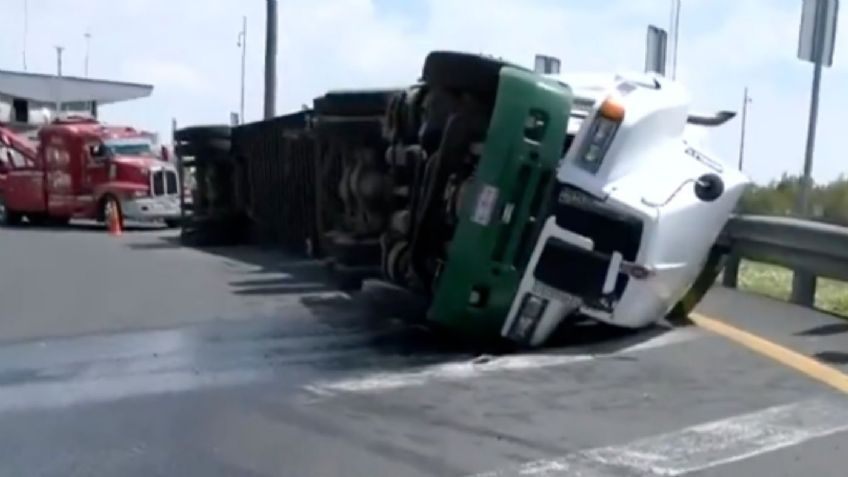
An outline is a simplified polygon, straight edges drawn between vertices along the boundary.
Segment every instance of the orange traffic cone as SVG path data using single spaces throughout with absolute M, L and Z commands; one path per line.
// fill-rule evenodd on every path
M 116 205 L 113 203 L 109 203 L 107 206 L 106 217 L 107 226 L 109 235 L 118 236 L 122 235 L 122 229 L 120 221 L 119 212 Z

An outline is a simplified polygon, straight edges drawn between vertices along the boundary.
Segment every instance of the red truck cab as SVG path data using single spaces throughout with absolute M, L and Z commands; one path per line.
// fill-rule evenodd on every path
M 35 145 L 22 136 L 17 134 L 10 130 L 0 127 L 0 221 L 15 223 L 20 220 L 20 215 L 13 212 L 11 216 L 7 214 L 5 196 L 10 194 L 10 183 L 16 186 L 28 182 L 33 175 L 39 175 L 37 163 L 37 150 Z M 24 194 L 18 202 L 27 202 L 30 200 L 25 196 L 26 192 L 22 190 Z
M 16 225 L 24 216 L 32 223 L 44 222 L 65 223 L 72 218 L 103 220 L 108 207 L 115 207 L 123 219 L 148 221 L 163 220 L 169 225 L 175 225 L 179 218 L 179 183 L 174 165 L 158 159 L 149 136 L 129 127 L 106 125 L 89 118 L 69 118 L 55 121 L 39 130 L 37 151 L 27 147 L 23 139 L 7 130 L 2 130 L 1 140 L 10 157 L 23 156 L 22 166 L 6 167 L 5 179 L 0 179 L 0 211 L 5 222 Z

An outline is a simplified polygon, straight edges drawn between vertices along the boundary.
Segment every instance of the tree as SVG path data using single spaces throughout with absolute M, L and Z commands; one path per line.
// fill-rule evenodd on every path
M 794 207 L 800 187 L 800 177 L 784 174 L 781 178 L 772 182 L 765 186 L 753 185 L 745 192 L 737 208 L 737 213 L 748 214 L 786 216 L 793 215 Z M 848 177 L 841 175 L 835 180 L 827 184 L 814 186 L 811 196 L 813 217 L 818 220 L 841 225 L 848 226 Z

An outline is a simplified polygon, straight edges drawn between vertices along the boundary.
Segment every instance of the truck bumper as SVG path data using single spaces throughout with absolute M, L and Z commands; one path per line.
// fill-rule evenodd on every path
M 680 273 L 676 266 L 650 270 L 650 276 L 636 278 L 628 277 L 622 282 L 622 261 L 620 256 L 600 258 L 593 253 L 594 245 L 592 240 L 558 226 L 552 216 L 547 221 L 528 264 L 501 332 L 504 337 L 531 346 L 543 345 L 562 322 L 576 312 L 601 322 L 624 328 L 639 328 L 652 324 L 664 315 L 669 301 L 661 284 L 674 280 L 670 277 Z M 587 295 L 611 297 L 611 300 L 587 300 Z M 550 247 L 563 247 L 560 256 L 549 253 Z M 550 279 L 552 274 L 560 275 L 561 279 Z M 606 301 L 605 307 L 599 306 L 598 301 Z M 540 266 L 540 261 L 549 261 Z
M 508 339 L 531 346 L 538 346 L 544 343 L 564 319 L 579 308 L 582 302 L 578 296 L 559 289 L 536 278 L 534 271 L 538 265 L 543 251 L 550 240 L 559 240 L 586 250 L 592 250 L 592 241 L 557 226 L 554 217 L 550 217 L 545 224 L 519 284 L 519 286 L 500 334 Z M 570 273 L 569 263 L 562 263 L 562 273 Z M 531 302 L 535 302 L 534 312 L 529 311 Z
M 176 219 L 180 217 L 179 195 L 164 196 L 133 199 L 126 199 L 121 202 L 122 212 L 125 219 L 143 221 L 153 221 L 167 219 Z

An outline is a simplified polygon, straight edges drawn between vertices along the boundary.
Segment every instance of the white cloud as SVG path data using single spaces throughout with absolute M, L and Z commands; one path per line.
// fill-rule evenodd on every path
M 407 84 L 418 78 L 423 57 L 433 49 L 451 49 L 492 54 L 528 65 L 536 52 L 560 56 L 565 71 L 593 71 L 642 68 L 647 23 L 667 26 L 670 2 L 651 0 L 418 0 L 415 6 L 399 2 L 388 15 L 376 0 L 279 0 L 278 112 L 293 110 L 330 88 L 380 87 Z M 243 13 L 248 16 L 247 118 L 260 117 L 263 82 L 264 2 L 225 0 L 89 0 L 81 1 L 43 0 L 31 3 L 29 54 L 34 70 L 53 71 L 53 44 L 66 44 L 66 69 L 78 72 L 82 63 L 82 34 L 87 26 L 92 28 L 92 73 L 98 76 L 153 82 L 157 87 L 151 99 L 104 108 L 108 118 L 166 131 L 173 115 L 182 123 L 225 122 L 238 105 L 239 51 L 235 44 Z M 683 0 L 679 75 L 690 88 L 697 110 L 739 109 L 743 86 L 749 85 L 754 99 L 750 115 L 747 162 L 755 179 L 763 181 L 787 171 L 800 171 L 809 96 L 810 66 L 795 59 L 800 3 L 765 0 Z M 839 35 L 834 68 L 825 75 L 815 174 L 824 180 L 842 171 L 839 123 L 848 98 L 841 86 L 848 78 L 848 34 Z M 0 17 L 0 31 L 9 32 L 9 48 L 0 49 L 0 67 L 13 68 L 19 66 L 20 11 L 12 7 Z M 712 132 L 708 141 L 718 154 L 736 161 L 739 120 Z
M 212 83 L 190 66 L 186 64 L 168 60 L 146 59 L 127 59 L 122 66 L 122 77 L 131 78 L 137 81 L 156 85 L 157 87 L 174 88 L 190 95 L 205 95 L 213 93 Z

